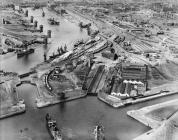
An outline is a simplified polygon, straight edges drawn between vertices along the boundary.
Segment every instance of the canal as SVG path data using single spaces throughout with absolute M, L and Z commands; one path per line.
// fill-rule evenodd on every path
M 0 121 L 0 140 L 49 140 L 51 139 L 46 128 L 45 117 L 46 113 L 50 113 L 57 121 L 59 127 L 61 127 L 64 138 L 64 140 L 90 140 L 94 139 L 93 134 L 94 125 L 101 124 L 105 127 L 106 140 L 131 140 L 136 137 L 151 129 L 127 116 L 126 113 L 128 110 L 137 109 L 146 106 L 162 102 L 168 100 L 178 98 L 178 95 L 175 95 L 133 105 L 118 109 L 115 109 L 102 102 L 95 97 L 88 97 L 76 100 L 69 102 L 59 104 L 41 109 L 36 109 L 35 102 L 37 90 L 34 86 L 26 84 L 19 87 L 18 86 L 19 97 L 24 99 L 26 104 L 26 113 L 12 117 L 7 118 Z M 44 24 L 44 33 L 46 33 L 48 29 L 52 29 L 52 36 L 51 43 L 52 44 L 48 45 L 49 49 L 49 54 L 56 50 L 58 46 L 66 44 L 69 46 L 77 39 L 83 38 L 87 38 L 87 35 L 85 31 L 80 31 L 78 26 L 58 16 L 51 12 L 46 11 L 46 17 L 44 18 L 41 17 L 41 10 L 37 10 L 33 11 L 29 9 L 29 15 L 34 15 L 35 19 L 39 18 L 38 19 L 39 24 Z M 17 59 L 16 55 L 10 54 L 3 56 L 3 60 L 1 63 L 2 69 L 6 71 L 12 71 L 22 73 L 29 71 L 30 68 L 43 61 L 43 54 L 46 48 L 38 48 L 35 53 L 23 58 Z M 54 17 L 62 22 L 59 27 L 52 27 L 48 25 L 47 20 L 48 17 Z

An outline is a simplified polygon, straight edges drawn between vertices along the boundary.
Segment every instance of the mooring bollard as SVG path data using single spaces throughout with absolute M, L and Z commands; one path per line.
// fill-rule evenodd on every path
M 28 17 L 28 10 L 25 11 L 25 16 Z
M 31 15 L 30 22 L 33 23 L 34 17 L 32 16 Z
M 43 25 L 40 25 L 40 32 L 43 32 Z
M 36 28 L 38 23 L 35 19 L 34 24 L 35 29 Z
M 51 30 L 48 30 L 47 35 L 48 38 L 51 38 Z

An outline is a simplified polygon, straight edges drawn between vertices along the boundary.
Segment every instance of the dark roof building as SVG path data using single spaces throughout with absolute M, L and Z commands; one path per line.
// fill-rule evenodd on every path
M 133 64 L 123 63 L 122 66 L 121 73 L 122 73 L 121 75 L 123 79 L 132 80 L 130 79 L 137 80 L 141 80 L 145 81 L 147 78 L 147 66 L 145 65 Z

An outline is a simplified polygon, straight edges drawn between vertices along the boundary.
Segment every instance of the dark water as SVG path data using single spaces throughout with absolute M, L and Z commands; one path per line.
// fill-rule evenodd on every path
M 115 109 L 102 102 L 95 97 L 88 97 L 80 99 L 65 103 L 59 104 L 41 109 L 37 109 L 35 105 L 35 101 L 37 89 L 30 85 L 23 85 L 18 88 L 19 93 L 19 97 L 24 99 L 27 107 L 26 113 L 12 117 L 7 118 L 0 121 L 0 140 L 49 140 L 51 139 L 47 131 L 45 121 L 45 117 L 46 113 L 50 113 L 57 120 L 58 124 L 62 129 L 62 131 L 65 140 L 90 140 L 94 139 L 92 134 L 94 126 L 98 124 L 102 124 L 105 128 L 106 138 L 108 140 L 130 140 L 136 137 L 149 130 L 149 128 L 145 126 L 131 118 L 126 115 L 126 111 L 134 109 L 138 109 L 142 107 L 158 103 L 168 100 L 173 99 L 178 97 L 178 95 L 175 95 L 154 100 L 130 106 L 124 107 L 126 108 Z M 9 54 L 3 57 L 3 63 L 1 60 L 1 65 L 4 70 L 11 71 L 15 71 L 21 73 L 28 71 L 30 68 L 38 63 L 43 61 L 43 48 L 40 48 L 35 51 L 35 53 L 26 57 L 19 59 L 18 60 L 14 54 Z M 74 40 L 74 36 L 79 39 L 82 36 L 88 37 L 84 31 L 82 34 L 77 26 L 64 20 L 60 19 L 63 22 L 59 28 L 58 26 L 59 34 L 56 30 L 56 37 L 54 34 L 52 39 L 56 38 L 55 42 L 68 43 L 68 44 Z M 55 43 L 51 45 L 50 50 L 55 50 Z M 53 28 L 54 31 L 56 27 L 48 27 Z M 38 10 L 36 15 L 40 13 Z

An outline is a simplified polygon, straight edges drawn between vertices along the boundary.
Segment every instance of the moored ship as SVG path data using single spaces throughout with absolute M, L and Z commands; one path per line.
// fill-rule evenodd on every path
M 29 54 L 34 53 L 34 49 L 32 48 L 28 49 L 25 49 L 17 51 L 17 57 L 22 57 Z
M 62 45 L 61 47 L 57 49 L 57 54 L 54 53 L 50 56 L 49 57 L 50 59 L 54 59 L 66 53 L 67 51 L 67 46 L 65 45 L 63 50 Z
M 104 127 L 100 125 L 96 125 L 98 126 L 95 126 L 94 132 L 95 138 L 95 140 L 105 140 L 104 131 Z
M 46 114 L 46 117 L 47 127 L 50 134 L 53 139 L 54 140 L 62 140 L 62 136 L 61 132 L 57 126 L 56 120 L 53 120 L 49 114 Z

